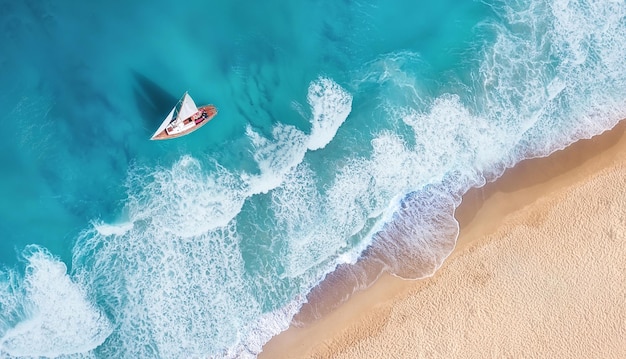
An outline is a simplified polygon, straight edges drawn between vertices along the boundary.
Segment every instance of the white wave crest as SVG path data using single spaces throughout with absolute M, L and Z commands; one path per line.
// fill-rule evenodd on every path
M 322 77 L 310 84 L 307 97 L 308 102 L 312 110 L 312 117 L 311 121 L 312 125 L 311 134 L 307 146 L 311 150 L 317 150 L 325 147 L 334 137 L 337 131 L 351 112 L 352 100 L 352 96 L 345 90 L 335 82 L 328 78 Z
M 293 126 L 278 124 L 273 127 L 271 138 L 265 137 L 250 126 L 246 127 L 246 134 L 251 141 L 254 149 L 253 156 L 258 165 L 261 172 L 260 176 L 250 176 L 244 175 L 250 189 L 249 195 L 260 193 L 266 193 L 282 184 L 286 175 L 304 160 L 307 150 L 318 150 L 324 148 L 335 136 L 337 131 L 344 122 L 351 111 L 352 96 L 338 84 L 329 78 L 320 77 L 309 85 L 307 98 L 311 109 L 311 132 L 308 136 Z
M 114 235 L 119 236 L 123 235 L 134 227 L 132 222 L 127 222 L 115 224 L 111 224 L 105 223 L 101 221 L 95 221 L 92 223 L 94 227 L 101 235 L 105 236 L 109 236 Z

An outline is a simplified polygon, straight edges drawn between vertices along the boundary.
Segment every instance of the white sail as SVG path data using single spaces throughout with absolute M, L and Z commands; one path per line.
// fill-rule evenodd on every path
M 177 120 L 179 121 L 184 120 L 188 118 L 198 112 L 198 108 L 196 107 L 195 103 L 191 97 L 192 96 L 189 96 L 187 92 L 186 92 L 183 97 L 182 103 L 179 112 L 178 110 Z
M 156 131 L 153 135 L 152 138 L 153 138 L 156 136 L 166 128 L 172 121 L 174 113 L 176 109 L 176 107 L 174 107 L 170 112 L 169 114 Z
M 151 139 L 155 139 L 156 136 L 166 129 L 168 135 L 177 134 L 187 130 L 195 125 L 194 121 L 186 123 L 184 121 L 199 111 L 196 105 L 192 98 L 186 92 L 162 123 L 154 134 Z

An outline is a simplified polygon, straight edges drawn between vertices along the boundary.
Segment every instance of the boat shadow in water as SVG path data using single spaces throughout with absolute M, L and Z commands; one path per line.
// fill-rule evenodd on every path
M 178 102 L 178 97 L 173 95 L 147 77 L 137 71 L 131 70 L 135 83 L 133 90 L 136 103 L 143 122 L 144 127 L 150 129 L 158 127 L 161 121 L 168 113 L 171 109 L 172 105 Z

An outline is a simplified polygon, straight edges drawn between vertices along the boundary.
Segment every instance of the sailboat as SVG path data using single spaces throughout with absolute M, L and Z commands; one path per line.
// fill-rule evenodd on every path
M 180 137 L 188 134 L 198 129 L 211 120 L 217 113 L 217 108 L 212 105 L 208 105 L 197 108 L 195 103 L 187 91 L 171 111 L 153 135 L 150 140 L 162 140 Z

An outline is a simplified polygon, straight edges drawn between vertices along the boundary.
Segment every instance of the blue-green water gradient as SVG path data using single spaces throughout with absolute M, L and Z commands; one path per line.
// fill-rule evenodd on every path
M 0 357 L 52 356 L 148 358 L 217 357 L 255 357 L 267 340 L 285 328 L 314 286 L 341 264 L 352 264 L 365 253 L 385 271 L 413 279 L 428 275 L 438 268 L 453 248 L 458 230 L 452 213 L 466 190 L 497 178 L 504 169 L 525 158 L 546 155 L 572 142 L 604 131 L 626 116 L 626 6 L 621 2 L 543 0 L 503 1 L 220 1 L 0 1 L 0 161 Z M 214 120 L 193 134 L 173 141 L 147 140 L 186 90 L 199 105 L 212 103 L 220 110 Z

